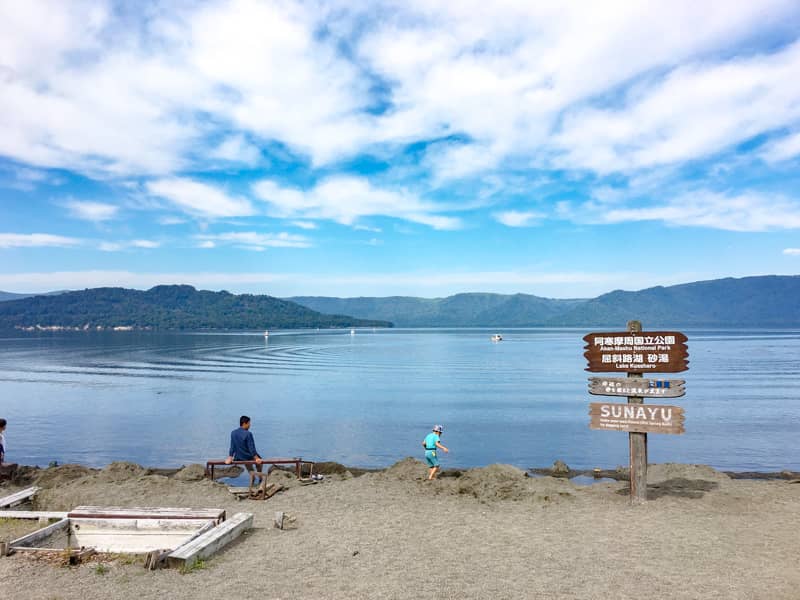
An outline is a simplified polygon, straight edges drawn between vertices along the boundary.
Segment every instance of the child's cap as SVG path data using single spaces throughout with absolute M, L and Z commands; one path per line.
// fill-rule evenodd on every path
M 433 431 L 438 433 L 442 433 L 443 431 L 443 427 L 440 425 L 436 425 L 433 427 Z

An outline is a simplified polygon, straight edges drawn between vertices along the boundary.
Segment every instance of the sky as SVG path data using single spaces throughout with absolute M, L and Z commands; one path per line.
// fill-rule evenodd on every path
M 110 286 L 144 289 L 160 284 L 183 283 L 206 289 L 288 296 L 444 296 L 461 292 L 525 293 L 556 298 L 592 297 L 615 289 L 630 290 L 725 277 L 800 273 L 800 4 L 796 0 L 605 2 L 429 0 L 378 1 L 146 0 L 0 0 L 0 291 L 30 292 Z

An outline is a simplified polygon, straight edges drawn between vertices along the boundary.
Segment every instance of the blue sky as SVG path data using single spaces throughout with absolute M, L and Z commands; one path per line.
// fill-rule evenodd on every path
M 800 5 L 796 1 L 555 3 L 526 1 L 280 2 L 253 0 L 137 2 L 34 0 L 0 5 L 0 290 L 26 292 L 114 285 L 144 289 L 162 283 L 187 283 L 205 289 L 290 295 L 442 296 L 464 291 L 521 292 L 551 297 L 589 297 L 615 289 L 634 289 L 714 278 L 800 273 Z

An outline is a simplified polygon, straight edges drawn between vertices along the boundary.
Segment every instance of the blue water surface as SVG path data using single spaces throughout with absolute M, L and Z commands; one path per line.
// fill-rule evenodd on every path
M 494 331 L 476 329 L 370 330 L 355 331 L 295 331 L 263 333 L 64 333 L 7 335 L 0 340 L 0 416 L 8 419 L 7 459 L 19 463 L 45 465 L 54 460 L 100 466 L 119 459 L 154 466 L 174 466 L 226 456 L 229 436 L 241 414 L 250 415 L 258 449 L 264 456 L 297 456 L 367 467 L 383 467 L 409 455 L 421 457 L 421 440 L 436 422 L 446 426 L 442 441 L 452 452 L 442 456 L 444 467 L 478 466 L 499 462 L 526 468 L 549 465 L 558 458 L 574 468 L 612 467 L 628 463 L 627 434 L 589 430 L 588 404 L 603 398 L 588 395 L 581 329 L 504 329 L 502 343 L 489 340 Z M 800 407 L 796 391 L 800 358 L 800 331 L 701 331 L 683 330 L 689 337 L 690 370 L 670 377 L 686 379 L 687 394 L 681 398 L 657 401 L 685 407 L 685 435 L 649 435 L 649 462 L 688 462 L 735 470 L 800 470 L 798 435 Z

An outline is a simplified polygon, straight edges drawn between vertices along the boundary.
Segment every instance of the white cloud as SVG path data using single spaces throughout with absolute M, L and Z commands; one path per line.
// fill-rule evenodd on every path
M 82 244 L 83 240 L 76 238 L 57 235 L 38 233 L 27 234 L 7 233 L 0 233 L 0 248 L 29 247 L 67 247 L 76 246 Z
M 773 141 L 766 145 L 762 150 L 762 156 L 767 162 L 774 163 L 789 160 L 800 156 L 800 130 L 794 133 Z
M 227 137 L 219 146 L 210 151 L 209 156 L 215 158 L 230 162 L 239 163 L 249 166 L 257 164 L 261 156 L 261 153 L 258 147 L 250 143 L 241 135 Z
M 0 4 L 0 154 L 25 164 L 77 170 L 99 178 L 132 175 L 171 175 L 184 170 L 201 170 L 210 157 L 251 166 L 262 148 L 274 143 L 310 158 L 314 166 L 329 165 L 362 152 L 393 152 L 405 144 L 446 138 L 464 140 L 430 152 L 426 160 L 441 181 L 500 168 L 510 159 L 541 166 L 559 152 L 562 166 L 607 171 L 696 158 L 731 147 L 744 137 L 796 126 L 798 91 L 796 50 L 776 50 L 763 41 L 795 35 L 800 8 L 793 0 L 730 3 L 636 2 L 589 3 L 441 1 L 382 2 L 377 4 L 338 2 L 318 3 L 235 0 L 149 4 L 137 14 L 115 10 L 112 1 L 35 1 Z M 620 107 L 613 104 L 632 80 L 637 82 Z M 641 123 L 641 138 L 625 124 Z M 758 47 L 768 47 L 768 54 L 754 55 Z
M 139 240 L 133 240 L 129 243 L 132 247 L 149 249 L 159 248 L 161 246 L 161 242 L 150 240 L 137 239 Z
M 196 236 L 198 240 L 202 240 L 201 247 L 206 248 L 212 248 L 219 244 L 229 244 L 251 250 L 260 251 L 269 248 L 307 248 L 312 246 L 311 241 L 305 236 L 283 232 L 275 234 L 252 232 L 228 232 L 217 234 L 206 234 Z
M 335 176 L 322 181 L 309 190 L 282 187 L 272 180 L 264 180 L 253 185 L 254 193 L 269 205 L 271 216 L 289 218 L 296 217 L 332 220 L 347 225 L 355 224 L 359 218 L 369 216 L 388 216 L 427 225 L 435 229 L 458 229 L 461 225 L 461 219 L 435 214 L 440 210 L 435 204 L 423 201 L 411 192 L 387 190 L 374 187 L 370 182 L 362 178 L 346 176 Z
M 538 224 L 546 215 L 543 213 L 535 211 L 521 211 L 512 210 L 495 213 L 494 218 L 499 222 L 510 227 L 524 227 Z
M 785 248 L 782 252 L 783 254 L 791 256 L 800 256 L 800 248 Z
M 168 215 L 157 218 L 158 224 L 163 225 L 177 225 L 186 223 L 186 219 L 184 218 Z
M 119 208 L 118 206 L 104 203 L 87 201 L 67 201 L 65 205 L 73 217 L 78 219 L 96 222 L 100 222 L 110 220 L 116 218 Z
M 191 215 L 210 218 L 245 216 L 253 215 L 254 211 L 248 200 L 230 196 L 218 188 L 188 178 L 168 178 L 148 182 L 146 186 L 148 193 L 168 200 Z
M 670 225 L 707 227 L 733 231 L 764 231 L 800 228 L 800 201 L 777 195 L 743 193 L 727 195 L 715 192 L 701 190 L 677 196 L 664 203 L 643 207 L 600 207 L 587 203 L 568 216 L 577 222 L 594 223 L 616 223 L 646 221 L 661 221 Z
M 800 80 L 795 75 L 800 69 L 800 41 L 776 53 L 682 67 L 674 70 L 666 78 L 646 87 L 636 87 L 629 91 L 622 107 L 605 109 L 583 107 L 567 113 L 561 129 L 554 139 L 555 146 L 564 152 L 555 164 L 565 167 L 580 167 L 603 173 L 622 171 L 707 157 L 763 133 L 800 119 Z

